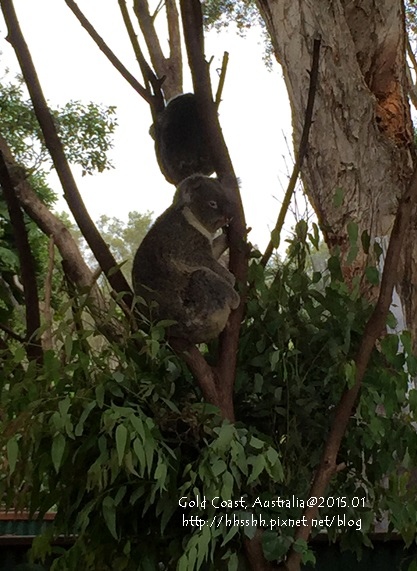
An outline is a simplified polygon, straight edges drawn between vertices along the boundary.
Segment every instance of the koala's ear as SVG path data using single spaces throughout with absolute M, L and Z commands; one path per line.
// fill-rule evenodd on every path
M 186 205 L 190 203 L 195 192 L 199 190 L 203 184 L 204 180 L 201 175 L 192 175 L 180 183 L 176 191 L 173 202 L 178 205 Z

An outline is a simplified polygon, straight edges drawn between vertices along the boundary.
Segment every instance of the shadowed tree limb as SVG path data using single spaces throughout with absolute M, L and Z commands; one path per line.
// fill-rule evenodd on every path
M 236 359 L 241 321 L 243 317 L 245 296 L 244 289 L 247 279 L 247 261 L 246 230 L 245 219 L 238 186 L 232 163 L 222 133 L 218 118 L 217 108 L 213 99 L 209 71 L 209 66 L 205 59 L 204 48 L 203 22 L 200 0 L 181 0 L 180 5 L 189 64 L 191 71 L 198 109 L 211 146 L 212 154 L 218 176 L 228 190 L 234 197 L 236 214 L 231 222 L 228 234 L 230 250 L 230 269 L 236 277 L 241 290 L 241 305 L 231 313 L 227 327 L 220 336 L 218 365 L 216 369 L 218 382 L 217 389 L 223 413 L 227 410 L 231 413 L 233 409 L 233 391 L 236 369 Z
M 64 149 L 38 79 L 36 72 L 29 50 L 22 33 L 17 19 L 12 0 L 2 0 L 1 7 L 8 29 L 8 38 L 16 53 L 34 108 L 40 126 L 48 149 L 64 191 L 64 195 L 72 213 L 81 231 L 114 290 L 119 293 L 123 293 L 123 301 L 130 307 L 132 306 L 133 298 L 130 286 L 119 269 L 115 260 L 93 222 L 86 209 L 65 156 Z
M 304 122 L 303 130 L 299 147 L 299 151 L 293 169 L 274 230 L 272 232 L 272 237 L 261 259 L 261 264 L 265 267 L 271 257 L 275 243 L 278 247 L 281 233 L 285 219 L 304 159 L 306 155 L 308 146 L 308 140 L 312 119 L 313 110 L 318 78 L 319 59 L 321 39 L 315 39 L 313 46 L 313 54 L 312 65 L 310 75 L 310 82 Z
M 43 357 L 43 353 L 39 335 L 40 324 L 39 299 L 36 276 L 35 262 L 28 239 L 27 231 L 22 211 L 15 190 L 13 181 L 9 172 L 5 158 L 0 151 L 0 184 L 7 206 L 20 263 L 21 279 L 23 285 L 25 301 L 26 323 L 26 335 L 25 346 L 28 358 L 36 361 L 41 362 Z

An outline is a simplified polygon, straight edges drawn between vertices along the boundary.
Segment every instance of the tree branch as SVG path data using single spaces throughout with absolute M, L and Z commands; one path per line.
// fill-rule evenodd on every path
M 191 71 L 197 104 L 210 145 L 218 176 L 228 190 L 234 195 L 236 213 L 230 225 L 228 235 L 230 250 L 230 269 L 236 277 L 240 287 L 241 299 L 241 304 L 231 315 L 225 331 L 221 334 L 219 342 L 218 376 L 219 380 L 218 390 L 224 409 L 233 410 L 233 389 L 236 370 L 236 357 L 238 346 L 240 326 L 244 311 L 245 288 L 247 279 L 248 252 L 246 244 L 246 227 L 244 213 L 237 181 L 227 147 L 224 140 L 219 122 L 217 109 L 213 99 L 208 65 L 205 60 L 204 51 L 203 21 L 202 17 L 201 4 L 199 0 L 181 0 L 180 5 L 189 64 Z
M 132 46 L 144 80 L 147 91 L 150 92 L 150 86 L 152 87 L 153 93 L 152 100 L 150 104 L 153 119 L 155 122 L 157 114 L 163 110 L 165 106 L 164 100 L 161 89 L 162 81 L 158 79 L 146 60 L 140 47 L 126 4 L 126 0 L 118 0 L 119 5 L 124 23 Z
M 178 70 L 175 66 L 176 60 L 166 59 L 161 48 L 158 36 L 156 32 L 154 22 L 149 10 L 149 6 L 147 0 L 134 0 L 134 11 L 139 23 L 151 60 L 153 66 L 160 80 L 164 78 L 163 89 L 166 101 L 179 94 L 182 93 L 182 69 Z
M 86 209 L 65 156 L 63 146 L 59 138 L 53 118 L 49 110 L 33 64 L 29 50 L 22 33 L 17 19 L 12 0 L 2 0 L 1 6 L 8 29 L 8 38 L 15 50 L 43 135 L 64 191 L 64 195 L 79 227 L 114 290 L 119 293 L 123 293 L 125 303 L 131 308 L 133 301 L 131 289 L 122 273 L 118 268 L 115 260 L 90 217 Z
M 225 50 L 223 57 L 220 75 L 219 82 L 216 94 L 215 101 L 216 108 L 218 109 L 220 105 L 221 101 L 222 94 L 224 86 L 227 69 L 228 64 L 229 60 L 229 53 Z
M 67 5 L 96 44 L 100 50 L 104 53 L 107 58 L 127 82 L 132 86 L 135 91 L 151 105 L 152 103 L 152 94 L 142 86 L 117 57 L 98 33 L 80 9 L 74 0 L 64 0 Z
M 176 0 L 165 0 L 166 15 L 167 19 L 169 42 L 169 58 L 168 62 L 170 74 L 174 74 L 179 87 L 182 87 L 183 81 L 182 55 L 179 19 L 179 15 L 176 3 Z
M 21 276 L 24 291 L 26 320 L 26 351 L 29 359 L 34 360 L 40 363 L 43 357 L 42 349 L 39 337 L 40 322 L 39 301 L 36 276 L 35 263 L 28 239 L 27 231 L 22 211 L 18 200 L 16 196 L 14 185 L 7 166 L 5 158 L 0 151 L 0 184 L 7 206 L 14 237 L 19 257 Z
M 274 248 L 278 246 L 282 229 L 300 171 L 307 152 L 309 134 L 312 121 L 312 116 L 317 85 L 319 64 L 319 59 L 321 39 L 315 39 L 313 46 L 313 55 L 307 104 L 305 114 L 304 124 L 298 153 L 283 201 L 275 227 L 271 234 L 272 237 L 261 260 L 261 264 L 265 267 L 271 256 Z M 277 241 L 276 246 L 273 245 Z
M 392 300 L 393 289 L 397 281 L 397 269 L 405 235 L 409 228 L 411 217 L 417 203 L 417 169 L 416 167 L 409 185 L 404 195 L 400 200 L 385 260 L 378 299 L 373 312 L 365 327 L 360 346 L 355 360 L 356 368 L 356 380 L 354 386 L 344 393 L 336 409 L 329 435 L 326 442 L 319 466 L 308 496 L 324 496 L 330 480 L 337 470 L 336 458 L 357 398 L 359 394 L 363 378 L 376 342 L 386 325 L 386 320 Z M 295 539 L 307 540 L 310 534 L 312 525 L 312 519 L 317 517 L 318 507 L 306 507 L 303 515 L 307 518 L 307 525 L 297 529 Z M 291 549 L 283 568 L 289 571 L 298 571 L 300 564 L 300 554 Z
M 46 328 L 44 333 L 43 344 L 45 350 L 51 349 L 53 348 L 52 335 L 52 311 L 51 307 L 52 291 L 52 281 L 54 265 L 54 243 L 53 236 L 50 235 L 48 247 L 48 269 L 45 282 L 44 305 L 44 314 L 45 326 Z

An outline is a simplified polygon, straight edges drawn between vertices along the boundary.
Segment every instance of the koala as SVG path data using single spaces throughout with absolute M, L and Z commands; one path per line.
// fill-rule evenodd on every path
M 150 132 L 155 140 L 155 151 L 159 166 L 167 181 L 176 185 L 189 176 L 196 173 L 200 173 L 208 175 L 212 174 L 215 170 L 208 141 L 205 135 L 198 112 L 196 99 L 194 94 L 188 93 L 177 96 L 169 101 L 166 107 L 159 115 L 156 121 L 151 127 Z
M 231 311 L 239 306 L 240 298 L 234 287 L 234 276 L 216 260 L 225 244 L 225 237 L 221 236 L 221 247 L 216 244 L 215 235 L 233 218 L 234 204 L 225 189 L 218 180 L 199 174 L 188 177 L 178 186 L 173 203 L 155 222 L 138 248 L 133 262 L 132 279 L 135 293 L 145 299 L 150 306 L 152 319 L 176 321 L 168 330 L 169 336 L 183 339 L 191 343 L 203 343 L 217 337 L 225 327 Z

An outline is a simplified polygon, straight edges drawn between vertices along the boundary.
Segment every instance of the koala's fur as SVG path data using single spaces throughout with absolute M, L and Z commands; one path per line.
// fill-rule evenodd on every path
M 152 312 L 152 319 L 169 319 L 178 322 L 169 328 L 169 335 L 187 340 L 191 343 L 206 342 L 218 336 L 225 326 L 231 310 L 239 306 L 240 298 L 234 287 L 234 276 L 216 260 L 226 246 L 224 234 L 215 240 L 216 232 L 227 224 L 233 216 L 234 206 L 226 190 L 218 180 L 201 175 L 194 175 L 184 180 L 178 187 L 173 203 L 156 221 L 142 242 L 134 258 L 132 274 L 135 293 L 141 296 L 149 303 L 154 301 L 158 304 Z
M 155 150 L 159 166 L 167 181 L 177 185 L 183 180 L 192 174 L 199 173 L 210 175 L 215 171 L 210 150 L 210 146 L 205 134 L 198 112 L 195 95 L 190 93 L 177 96 L 170 100 L 165 108 L 159 115 L 155 123 L 150 129 L 155 140 Z

